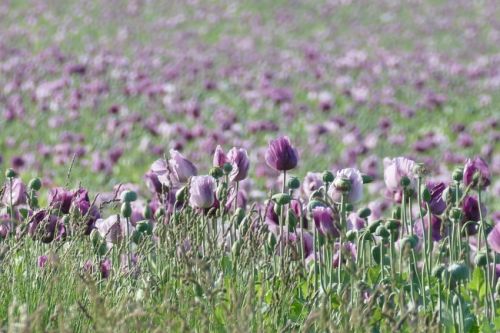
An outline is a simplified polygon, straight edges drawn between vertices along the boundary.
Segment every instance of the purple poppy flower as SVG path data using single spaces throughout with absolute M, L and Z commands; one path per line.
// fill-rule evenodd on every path
M 37 260 L 37 264 L 39 268 L 44 268 L 46 265 L 48 261 L 48 256 L 46 255 L 41 255 L 43 256 L 39 256 Z
M 431 215 L 431 224 L 432 230 L 431 229 L 432 236 L 433 241 L 438 241 L 442 239 L 441 231 L 442 221 L 440 218 L 434 215 Z M 422 239 L 423 239 L 424 234 L 423 234 L 425 230 L 426 234 L 428 232 L 429 220 L 427 216 L 425 216 L 424 219 L 424 228 L 422 228 L 422 223 L 420 219 L 417 220 L 414 225 L 414 231 L 417 236 Z
M 480 221 L 480 217 L 479 206 L 478 202 L 476 198 L 471 196 L 466 196 L 462 204 L 463 215 L 463 222 L 466 223 L 470 221 L 476 222 Z M 469 235 L 472 235 L 478 232 L 477 224 L 468 224 L 467 230 Z M 481 213 L 484 217 L 486 214 L 486 209 L 483 205 Z
M 129 224 L 127 229 L 127 223 L 125 218 L 122 218 L 118 215 L 112 215 L 105 219 L 98 219 L 95 224 L 95 226 L 100 235 L 107 241 L 108 245 L 117 244 L 124 240 L 127 236 L 127 232 L 133 233 L 134 228 L 133 225 Z
M 271 201 L 266 205 L 265 219 L 265 223 L 269 225 L 279 225 L 279 217 L 275 211 L 274 207 L 275 207 L 274 203 L 275 202 Z
M 197 175 L 197 169 L 194 164 L 177 151 L 172 149 L 170 152 L 171 158 L 168 163 L 172 173 L 172 179 L 174 183 L 178 184 L 182 184 L 187 182 L 190 177 Z
M 230 176 L 230 180 L 233 182 L 238 182 L 247 178 L 250 164 L 250 161 L 246 150 L 241 148 L 233 147 L 228 153 L 227 157 L 228 161 L 232 164 L 232 170 Z
M 195 176 L 191 178 L 190 191 L 190 205 L 194 208 L 209 208 L 214 204 L 215 200 L 215 193 L 214 195 L 215 187 L 215 179 L 210 176 Z
M 267 150 L 265 154 L 265 158 L 267 165 L 273 169 L 280 171 L 285 171 L 293 169 L 297 166 L 298 160 L 298 155 L 297 151 L 291 144 L 289 138 L 285 136 L 286 137 L 280 137 L 276 139 L 271 141 Z
M 468 186 L 471 184 L 475 185 L 477 184 L 473 184 L 475 180 L 475 174 L 478 173 L 479 177 L 478 181 L 481 188 L 483 189 L 489 186 L 491 182 L 491 177 L 489 168 L 485 161 L 479 157 L 472 159 L 468 159 L 466 163 L 464 168 L 463 179 L 465 185 Z
M 446 188 L 445 184 L 441 182 L 434 184 L 428 184 L 428 188 L 431 196 L 431 201 L 430 199 L 429 205 L 431 212 L 436 215 L 441 215 L 444 211 L 446 208 L 446 203 L 443 199 L 443 198 L 442 194 Z
M 51 214 L 46 210 L 39 210 L 30 218 L 29 223 L 28 230 L 28 234 L 35 239 L 39 239 L 45 243 L 49 243 L 54 240 L 58 240 L 62 239 L 66 236 L 66 232 L 64 224 L 56 215 Z
M 321 234 L 330 236 L 335 238 L 339 236 L 340 234 L 339 230 L 334 220 L 334 216 L 333 211 L 329 208 L 320 206 L 313 209 L 312 214 L 315 224 L 317 229 Z
M 150 170 L 144 175 L 145 182 L 147 187 L 152 193 L 161 194 L 163 189 L 163 186 L 159 179 L 157 174 Z
M 350 180 L 350 188 L 347 200 L 351 203 L 355 203 L 358 202 L 362 199 L 363 195 L 363 181 L 361 173 L 357 169 L 351 168 L 346 168 L 338 171 L 336 175 L 336 179 L 340 179 L 345 178 Z M 337 197 L 336 193 L 332 193 L 338 191 L 334 186 L 330 186 L 330 192 L 332 197 Z
M 394 192 L 400 191 L 402 189 L 401 182 L 402 177 L 408 177 L 411 183 L 410 186 L 414 187 L 415 179 L 413 170 L 415 166 L 415 162 L 411 160 L 404 157 L 399 157 L 392 159 L 384 158 L 384 180 L 387 188 Z
M 112 267 L 111 260 L 108 258 L 106 258 L 100 262 L 99 268 L 101 275 L 101 276 L 103 279 L 107 279 L 110 275 Z
M 6 183 L 5 188 L 2 199 L 2 202 L 6 205 L 10 206 L 12 200 L 12 206 L 15 206 L 25 204 L 27 201 L 27 194 L 26 187 L 20 179 L 16 178 L 12 182 L 12 187 L 9 181 Z
M 60 187 L 56 188 L 50 189 L 49 196 L 49 204 L 52 209 L 59 212 L 64 214 L 68 214 L 72 203 L 73 195 L 70 191 Z
M 363 229 L 366 225 L 366 221 L 364 219 L 360 218 L 358 214 L 354 212 L 352 212 L 348 215 L 347 220 L 347 226 L 349 230 L 359 230 Z

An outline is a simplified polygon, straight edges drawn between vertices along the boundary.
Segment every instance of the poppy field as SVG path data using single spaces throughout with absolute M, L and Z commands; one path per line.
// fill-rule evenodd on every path
M 496 1 L 284 0 L 241 1 L 75 0 L 9 0 L 0 2 L 0 274 L 0 332 L 499 332 L 500 326 L 500 7 Z

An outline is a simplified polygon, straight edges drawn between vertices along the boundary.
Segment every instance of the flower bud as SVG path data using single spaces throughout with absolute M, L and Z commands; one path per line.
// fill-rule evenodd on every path
M 455 207 L 451 209 L 450 214 L 451 219 L 455 221 L 455 222 L 459 222 L 461 220 L 462 216 L 462 212 L 460 208 Z
M 165 213 L 165 211 L 163 207 L 161 207 L 157 209 L 155 213 L 155 219 L 158 220 L 162 218 L 160 217 L 163 217 Z
M 374 245 L 371 249 L 372 256 L 374 260 L 377 264 L 380 264 L 382 261 L 382 259 L 380 251 L 380 244 L 376 245 Z
M 459 283 L 465 281 L 468 279 L 469 273 L 467 266 L 463 264 L 454 263 L 447 267 L 449 268 L 443 272 L 445 280 L 445 282 L 450 286 L 448 287 L 453 288 Z
M 432 198 L 431 199 L 431 194 L 429 190 L 428 190 L 425 186 L 421 192 L 422 200 L 427 203 L 429 203 L 430 202 Z
M 368 184 L 373 182 L 373 177 L 366 174 L 362 174 L 362 180 L 363 184 Z
M 399 221 L 394 220 L 390 220 L 385 223 L 385 227 L 389 230 L 396 230 L 398 229 L 400 225 Z
M 232 164 L 230 163 L 224 163 L 223 167 L 223 171 L 225 175 L 229 175 L 232 172 L 233 168 Z
M 416 235 L 411 235 L 413 236 L 408 236 L 403 238 L 401 241 L 403 248 L 408 246 L 409 248 L 413 249 L 417 246 L 418 242 L 418 239 Z
M 40 179 L 38 178 L 32 178 L 28 184 L 28 186 L 31 190 L 35 191 L 39 191 L 41 189 L 42 183 Z
M 272 200 L 279 205 L 284 205 L 289 204 L 291 200 L 291 196 L 289 194 L 283 193 L 279 193 L 272 196 Z
M 323 202 L 322 202 L 318 200 L 311 200 L 308 204 L 307 208 L 309 212 L 313 211 L 315 207 L 322 207 L 324 206 Z
M 335 178 L 332 172 L 330 171 L 324 171 L 322 175 L 323 182 L 327 183 L 331 183 L 333 182 Z
M 352 212 L 354 210 L 354 206 L 350 203 L 346 203 L 344 209 L 345 207 L 345 211 L 348 212 Z
M 487 265 L 487 254 L 484 252 L 480 252 L 475 256 L 474 261 L 477 267 L 483 267 Z
M 371 222 L 368 226 L 368 230 L 373 234 L 375 233 L 377 228 L 382 224 L 382 220 L 378 220 Z
M 136 192 L 132 191 L 123 191 L 121 195 L 121 199 L 122 203 L 128 202 L 129 203 L 134 201 L 137 200 L 137 196 Z
M 411 184 L 411 180 L 406 176 L 403 176 L 400 181 L 400 185 L 404 188 L 406 188 Z
M 121 212 L 122 216 L 126 218 L 130 218 L 132 213 L 132 209 L 130 203 L 131 202 L 126 201 L 122 204 L 121 208 Z
M 17 174 L 14 169 L 10 168 L 8 168 L 5 172 L 6 179 L 7 178 L 11 179 L 16 177 L 17 175 Z
M 357 232 L 354 230 L 349 230 L 348 232 L 347 230 L 346 236 L 347 240 L 351 242 L 354 242 L 355 241 L 357 236 Z
M 458 182 L 462 181 L 463 177 L 464 169 L 463 167 L 459 167 L 454 170 L 452 174 L 452 179 L 457 182 Z
M 185 202 L 187 196 L 188 190 L 187 186 L 182 186 L 178 191 L 177 189 L 176 196 L 176 201 L 179 202 Z
M 370 208 L 366 207 L 367 208 L 359 209 L 357 213 L 359 217 L 364 219 L 365 218 L 369 217 L 371 215 L 371 211 Z
M 136 223 L 136 228 L 135 230 L 139 233 L 149 235 L 151 235 L 153 230 L 152 231 L 152 227 L 149 221 L 145 220 L 143 220 Z
M 288 179 L 287 183 L 287 187 L 290 189 L 298 189 L 300 186 L 300 182 L 298 178 L 296 177 L 292 177 Z
M 385 239 L 388 239 L 386 238 L 390 237 L 390 233 L 383 225 L 379 225 L 376 230 L 375 233 L 375 235 L 379 236 Z
M 340 192 L 345 193 L 349 192 L 351 188 L 351 182 L 349 178 L 336 177 L 333 184 L 336 190 Z
M 146 206 L 145 206 L 143 211 L 143 215 L 145 219 L 151 219 L 152 217 L 152 211 L 150 206 L 148 205 L 150 204 L 146 204 Z
M 223 176 L 224 175 L 224 171 L 219 167 L 214 167 L 210 169 L 209 174 L 211 176 L 217 179 Z

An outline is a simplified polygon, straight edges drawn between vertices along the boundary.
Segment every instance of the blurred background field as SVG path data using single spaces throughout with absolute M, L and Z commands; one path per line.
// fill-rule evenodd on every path
M 26 180 L 38 174 L 50 185 L 64 183 L 74 155 L 71 185 L 79 182 L 94 191 L 106 191 L 119 182 L 140 182 L 151 163 L 173 148 L 180 150 L 200 167 L 201 173 L 208 171 L 215 146 L 242 146 L 248 149 L 252 159 L 251 173 L 260 185 L 275 174 L 264 164 L 263 149 L 269 140 L 280 133 L 288 135 L 300 151 L 300 164 L 296 174 L 358 165 L 364 172 L 381 174 L 383 157 L 405 155 L 427 164 L 435 174 L 444 175 L 467 158 L 478 154 L 488 161 L 497 176 L 499 171 L 500 11 L 497 1 L 219 1 L 28 1 L 14 0 L 0 3 L 0 154 L 3 168 L 14 166 Z M 492 190 L 498 193 L 500 186 L 497 181 Z

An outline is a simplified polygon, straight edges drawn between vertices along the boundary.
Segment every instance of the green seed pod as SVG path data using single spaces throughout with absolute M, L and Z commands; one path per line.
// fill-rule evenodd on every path
M 164 216 L 165 212 L 164 208 L 162 207 L 161 207 L 157 209 L 155 213 L 155 219 L 158 220 L 162 218 Z
M 452 288 L 458 284 L 458 283 L 466 281 L 468 279 L 469 273 L 467 266 L 461 263 L 455 263 L 448 266 L 447 270 L 444 271 L 445 283 L 449 283 L 449 287 Z
M 287 219 L 289 231 L 295 231 L 295 228 L 297 224 L 297 217 L 296 217 L 294 212 L 290 209 L 288 210 Z
M 457 222 L 461 221 L 462 216 L 462 212 L 460 208 L 455 207 L 450 210 L 450 217 L 453 221 Z
M 417 246 L 418 242 L 418 238 L 414 235 L 413 236 L 409 236 L 402 238 L 401 243 L 403 247 L 403 248 L 408 247 L 411 249 L 413 249 Z
M 474 261 L 477 267 L 483 267 L 487 265 L 487 254 L 484 252 L 479 252 L 475 257 Z
M 185 202 L 186 198 L 187 198 L 188 190 L 187 186 L 182 186 L 178 191 L 177 189 L 176 196 L 176 201 L 179 202 Z
M 351 242 L 354 242 L 356 240 L 357 236 L 357 232 L 354 230 L 349 230 L 348 232 L 347 230 L 346 236 L 347 240 Z
M 421 192 L 421 196 L 423 201 L 429 203 L 431 200 L 431 195 L 430 191 L 426 188 L 422 188 L 424 189 Z
M 132 213 L 132 209 L 130 203 L 131 202 L 126 201 L 122 204 L 121 208 L 121 212 L 122 216 L 126 218 L 130 218 Z
M 232 252 L 233 254 L 236 258 L 239 257 L 243 243 L 244 242 L 240 239 L 239 239 L 235 241 L 232 247 Z
M 10 168 L 9 168 L 5 171 L 5 175 L 7 179 L 8 178 L 11 179 L 16 177 L 17 175 L 16 171 L 14 169 Z
M 370 208 L 366 207 L 361 209 L 357 211 L 357 213 L 359 217 L 365 219 L 363 218 L 367 218 L 371 215 L 371 211 Z
M 440 280 L 442 277 L 443 272 L 445 271 L 446 267 L 444 264 L 440 264 L 440 265 L 435 266 L 432 271 L 432 276 L 433 276 Z
M 392 212 L 392 218 L 398 220 L 402 219 L 401 218 L 401 207 L 399 206 L 395 208 L 394 209 Z
M 309 201 L 312 201 L 317 199 L 322 200 L 324 196 L 322 188 L 321 188 L 312 192 L 309 198 Z
M 152 217 L 152 211 L 150 205 L 149 207 L 149 203 L 148 202 L 144 208 L 143 213 L 144 218 L 147 219 L 151 219 Z
M 401 186 L 403 186 L 403 188 L 407 188 L 411 183 L 411 181 L 407 176 L 403 176 L 400 181 Z
M 42 182 L 41 182 L 40 178 L 32 178 L 28 184 L 28 188 L 29 188 L 34 191 L 38 191 L 40 190 L 42 186 Z
M 379 236 L 385 239 L 386 239 L 390 237 L 390 233 L 383 225 L 379 225 L 376 230 L 375 233 L 375 235 Z
M 370 176 L 366 174 L 362 174 L 362 180 L 363 184 L 365 184 L 372 183 L 373 181 L 373 177 Z
M 398 229 L 400 225 L 399 221 L 393 220 L 388 220 L 385 224 L 385 226 L 388 230 L 393 231 Z
M 222 168 L 218 167 L 214 167 L 210 169 L 209 174 L 211 176 L 216 179 L 218 179 L 224 175 Z
M 287 184 L 288 188 L 291 189 L 298 189 L 300 186 L 300 180 L 296 177 L 292 177 L 288 179 Z
M 289 194 L 283 193 L 279 193 L 272 196 L 272 200 L 277 204 L 280 205 L 284 205 L 289 204 L 291 200 L 291 196 Z
M 143 220 L 136 223 L 136 231 L 142 234 L 149 235 L 151 235 L 153 230 L 151 225 L 148 220 Z
M 346 203 L 345 206 L 345 211 L 348 212 L 352 212 L 354 210 L 354 206 L 350 203 Z
M 331 183 L 333 182 L 335 178 L 332 172 L 327 170 L 328 171 L 324 171 L 322 175 L 323 182 L 327 183 Z
M 369 229 L 370 233 L 374 234 L 379 226 L 382 224 L 383 220 L 378 220 L 371 222 L 368 226 L 368 231 Z
M 380 246 L 382 245 L 374 245 L 371 249 L 372 256 L 374 260 L 377 264 L 380 264 L 382 261 L 382 259 L 380 251 Z
M 457 182 L 458 182 L 462 181 L 463 175 L 464 170 L 463 167 L 459 167 L 455 169 L 452 174 L 452 179 Z
M 232 172 L 233 168 L 232 164 L 228 163 L 225 163 L 223 166 L 223 171 L 225 175 L 229 175 Z
M 351 183 L 350 179 L 346 178 L 336 177 L 333 183 L 333 185 L 337 191 L 344 193 L 348 193 L 350 191 L 351 187 Z
M 322 207 L 324 206 L 323 202 L 317 200 L 313 200 L 309 202 L 307 208 L 310 213 L 314 208 L 318 207 Z
M 97 248 L 97 252 L 100 256 L 104 256 L 108 250 L 107 245 L 105 242 L 103 242 L 99 244 Z
M 137 196 L 136 192 L 132 191 L 123 191 L 121 195 L 121 202 L 129 202 L 129 203 L 134 201 L 137 200 Z

